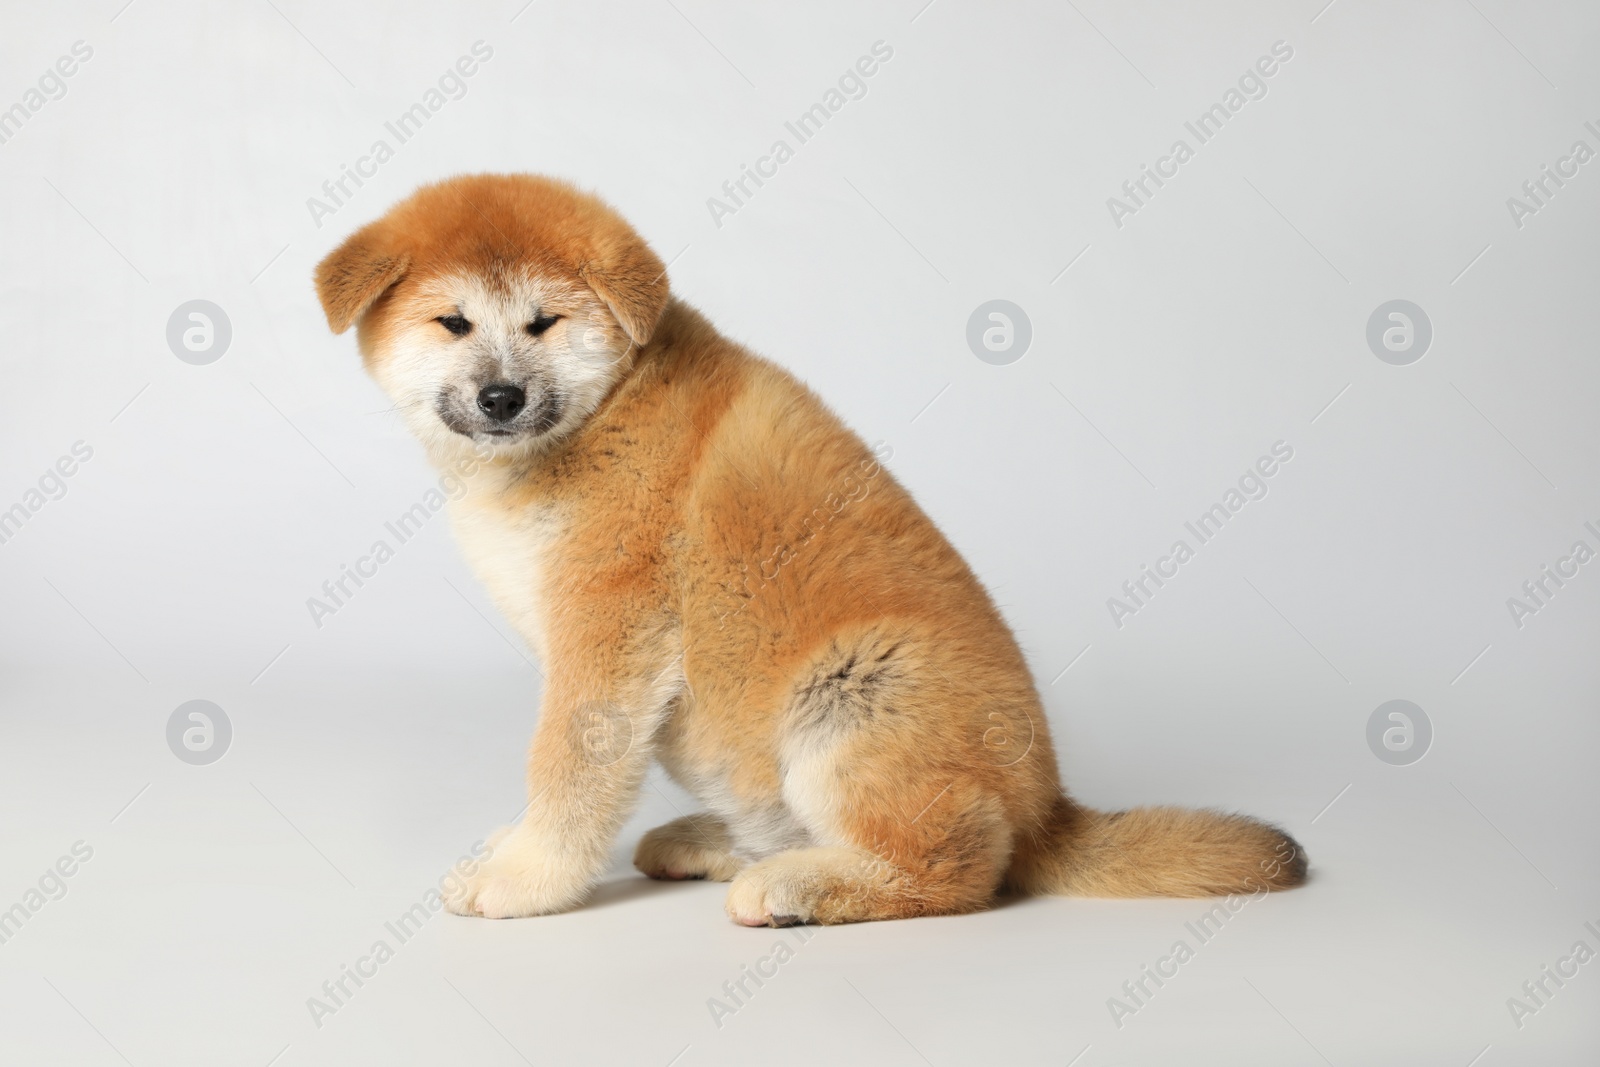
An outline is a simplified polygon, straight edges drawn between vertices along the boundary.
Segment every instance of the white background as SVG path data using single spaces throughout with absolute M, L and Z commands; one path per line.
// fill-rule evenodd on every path
M 1588 964 L 1519 1028 L 1506 1001 L 1600 926 L 1600 860 L 1595 847 L 1600 563 L 1590 563 L 1519 629 L 1505 602 L 1600 523 L 1595 328 L 1600 162 L 1591 162 L 1519 229 L 1505 202 L 1600 124 L 1600 12 L 1590 4 L 1488 0 L 987 5 L 970 0 L 764 5 L 664 0 L 433 5 L 113 1 L 5 7 L 0 108 L 11 106 L 78 40 L 94 54 L 0 150 L 2 363 L 0 509 L 14 505 L 80 439 L 94 455 L 0 550 L 0 910 L 12 906 L 79 840 L 94 854 L 0 951 L 0 1061 L 89 1064 L 603 1063 L 1572 1064 L 1596 1062 L 1600 962 Z M 1068 784 L 1089 805 L 1212 804 L 1278 820 L 1310 849 L 1312 884 L 1249 906 L 1120 1028 L 1107 1004 L 1206 910 L 1200 902 L 1023 901 L 980 916 L 822 929 L 720 1028 L 706 1002 L 787 934 L 736 928 L 722 915 L 723 886 L 649 884 L 626 863 L 639 834 L 693 802 L 654 776 L 593 906 L 565 916 L 495 924 L 436 916 L 320 1027 L 306 1005 L 477 840 L 517 813 L 540 679 L 435 519 L 320 629 L 305 604 L 435 480 L 359 363 L 352 339 L 329 336 L 308 279 L 319 257 L 421 182 L 481 170 L 530 170 L 573 178 L 618 205 L 671 265 L 674 291 L 818 389 L 888 461 L 997 595 L 1045 693 Z M 1107 602 L 1280 439 L 1295 458 L 1134 617 L 1114 626 Z M 1295 53 L 1226 127 L 1120 228 L 1105 204 L 1280 39 Z M 765 187 L 718 227 L 706 204 L 880 39 L 894 56 Z M 494 56 L 332 216 L 315 223 L 307 204 L 480 39 Z M 195 697 L 225 708 L 234 738 L 219 763 L 190 767 L 167 749 L 168 715 Z M 1366 745 L 1367 717 L 1397 697 L 1424 708 L 1435 735 L 1424 760 L 1387 766 Z M 969 314 L 996 297 L 1027 310 L 1032 347 L 1008 367 L 981 363 L 964 340 Z M 1421 305 L 1435 334 L 1421 361 L 1392 367 L 1367 348 L 1367 317 L 1392 298 Z M 192 298 L 224 308 L 234 337 L 217 363 L 190 366 L 167 348 L 167 317 Z

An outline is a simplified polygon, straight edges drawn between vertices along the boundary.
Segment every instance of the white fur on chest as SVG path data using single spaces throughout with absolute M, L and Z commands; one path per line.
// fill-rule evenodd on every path
M 552 509 L 532 505 L 511 512 L 502 507 L 492 486 L 472 484 L 464 498 L 451 504 L 452 527 L 465 558 L 489 593 L 497 608 L 540 659 L 544 661 L 548 597 L 546 585 L 549 567 L 562 526 Z

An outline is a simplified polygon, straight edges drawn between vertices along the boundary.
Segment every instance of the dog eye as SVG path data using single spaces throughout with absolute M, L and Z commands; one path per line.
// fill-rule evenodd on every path
M 458 314 L 439 317 L 435 320 L 445 327 L 448 331 L 457 336 L 463 336 L 470 332 L 472 324 L 462 316 Z
M 526 326 L 526 331 L 532 336 L 540 336 L 558 321 L 562 317 L 558 315 L 540 315 Z

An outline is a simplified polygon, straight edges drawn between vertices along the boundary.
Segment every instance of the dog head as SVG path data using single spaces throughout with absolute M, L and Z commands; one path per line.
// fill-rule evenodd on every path
M 501 451 L 544 448 L 580 427 L 632 364 L 635 349 L 647 343 L 668 302 L 664 264 L 622 218 L 602 202 L 564 182 L 530 175 L 480 175 L 454 179 L 422 188 L 381 218 L 357 231 L 318 265 L 314 281 L 330 327 L 338 334 L 356 324 L 364 362 L 426 445 L 464 444 Z

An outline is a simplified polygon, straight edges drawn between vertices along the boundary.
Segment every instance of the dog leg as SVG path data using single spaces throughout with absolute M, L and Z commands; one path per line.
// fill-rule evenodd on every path
M 468 879 L 458 880 L 444 899 L 447 908 L 457 914 L 499 918 L 539 915 L 567 910 L 581 903 L 606 867 L 612 842 L 633 806 L 652 757 L 652 735 L 681 690 L 682 678 L 675 662 L 650 680 L 607 694 L 584 697 L 552 676 L 530 752 L 529 767 L 530 804 L 520 824 L 501 832 L 491 854 Z

